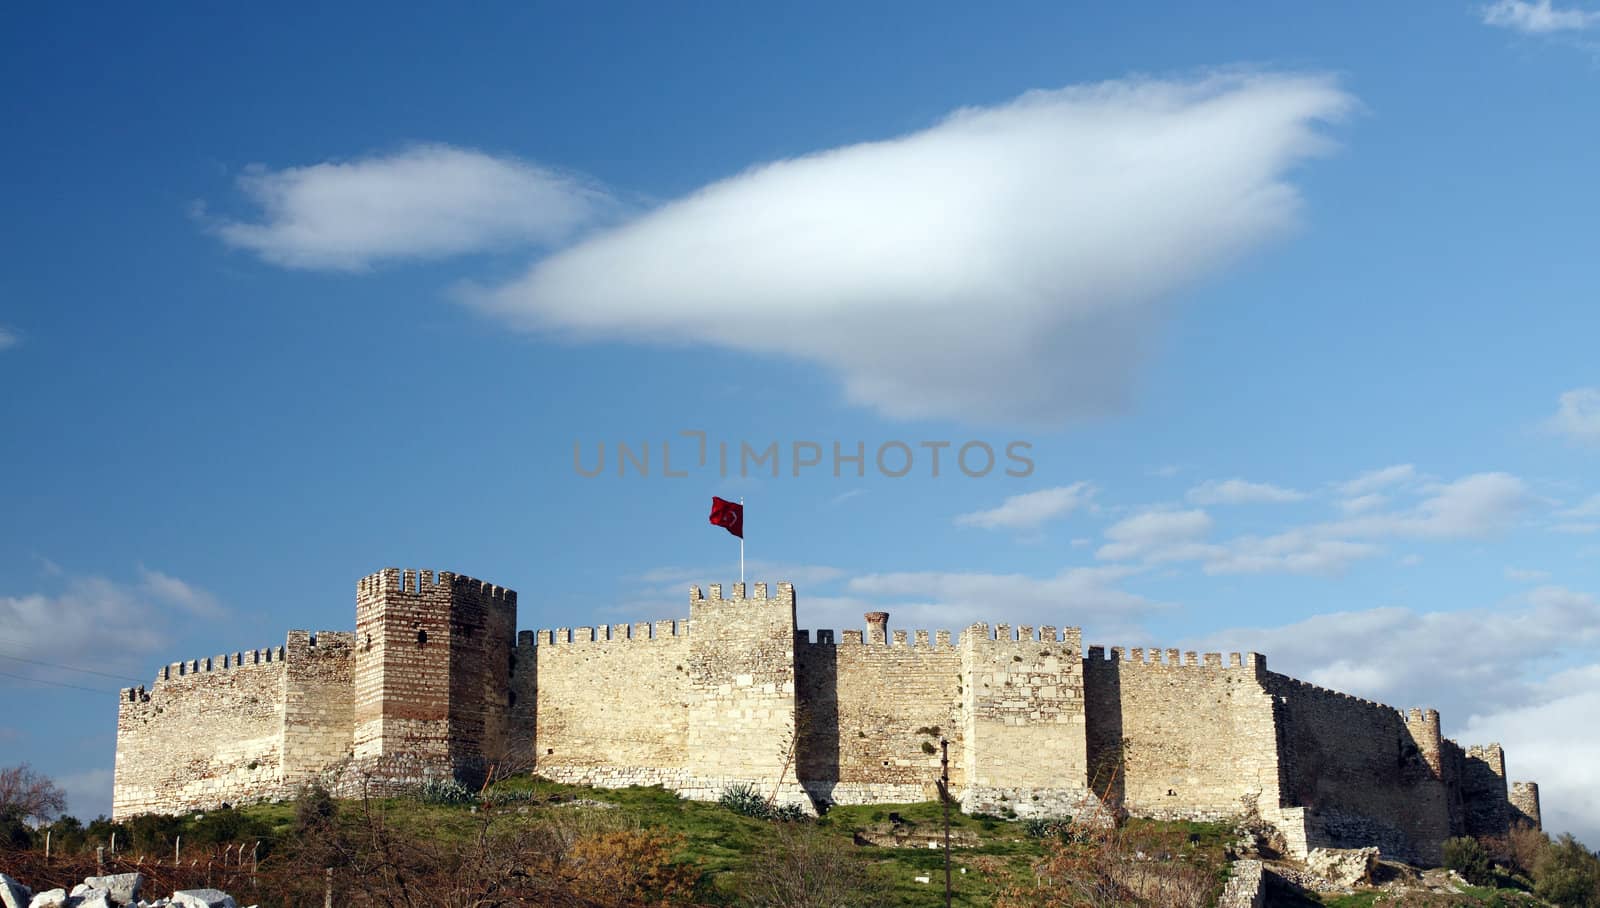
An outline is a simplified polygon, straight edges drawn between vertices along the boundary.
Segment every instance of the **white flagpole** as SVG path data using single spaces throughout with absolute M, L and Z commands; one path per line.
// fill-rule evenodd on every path
M 744 560 L 744 539 L 741 525 L 740 546 L 740 582 L 742 585 L 745 581 Z M 741 515 L 741 524 L 742 522 L 742 514 L 744 502 L 744 498 L 740 497 Z

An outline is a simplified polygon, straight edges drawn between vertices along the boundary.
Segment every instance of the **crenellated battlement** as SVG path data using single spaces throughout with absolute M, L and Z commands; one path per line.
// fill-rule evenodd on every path
M 688 617 L 647 622 L 622 623 L 589 627 L 542 629 L 536 632 L 522 632 L 533 635 L 531 645 L 538 646 L 593 644 L 619 644 L 646 643 L 668 640 L 680 640 L 689 637 L 691 623 Z M 523 637 L 519 633 L 519 646 L 523 645 Z
M 744 604 L 780 604 L 792 606 L 795 602 L 795 595 L 792 583 L 780 582 L 776 584 L 775 593 L 769 594 L 769 584 L 762 582 L 751 584 L 753 591 L 747 596 L 747 583 L 735 583 L 731 585 L 728 595 L 724 596 L 724 586 L 720 584 L 710 584 L 703 589 L 699 585 L 690 586 L 689 597 L 691 604 L 719 603 Z
M 848 645 L 928 650 L 955 650 L 954 635 L 948 630 L 899 630 L 891 632 L 886 639 L 876 639 L 854 629 L 844 631 L 841 642 L 833 629 L 796 629 L 795 634 L 796 646 L 826 647 Z
M 1319 685 L 1273 672 L 1274 679 L 1280 684 L 1308 693 L 1390 712 L 1396 714 L 1402 721 L 1407 719 L 1406 711 L 1387 704 L 1323 687 Z M 1438 714 L 1436 710 L 1426 710 L 1427 713 L 1432 713 L 1436 724 Z M 1424 711 L 1413 708 L 1412 712 L 1421 716 Z M 1265 656 L 1257 656 L 1264 663 Z
M 381 597 L 386 594 L 420 594 L 442 588 L 464 591 L 468 594 L 490 601 L 511 605 L 516 605 L 516 591 L 465 575 L 452 572 L 421 569 L 404 569 L 390 567 L 361 578 L 357 582 L 357 599 Z
M 1115 646 L 1108 648 L 1102 645 L 1090 645 L 1086 651 L 1085 661 L 1104 662 L 1114 662 L 1143 666 L 1175 668 L 1241 669 L 1266 670 L 1266 657 L 1260 653 L 1218 652 L 1201 653 L 1196 651 L 1183 651 L 1177 648 L 1136 647 L 1130 648 Z
M 959 639 L 961 644 L 983 644 L 1062 643 L 1074 648 L 1081 643 L 1081 628 L 1070 626 L 1058 628 L 1054 626 L 1013 625 L 1006 623 L 988 624 L 983 621 L 969 625 L 961 633 Z

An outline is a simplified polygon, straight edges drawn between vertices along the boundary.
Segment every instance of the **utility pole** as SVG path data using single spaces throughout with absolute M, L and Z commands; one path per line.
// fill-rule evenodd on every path
M 949 807 L 951 798 L 949 792 L 949 775 L 948 740 L 941 737 L 941 777 L 938 785 L 943 811 L 943 837 L 945 889 L 945 907 L 951 908 L 952 900 L 952 887 L 950 853 L 950 822 Z

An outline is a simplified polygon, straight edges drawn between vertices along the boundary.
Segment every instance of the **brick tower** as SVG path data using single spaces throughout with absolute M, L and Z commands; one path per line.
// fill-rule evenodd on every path
M 428 778 L 452 776 L 471 782 L 482 777 L 486 759 L 496 758 L 506 747 L 510 687 L 508 674 L 515 645 L 516 592 L 452 572 L 388 568 L 358 581 L 354 679 L 354 755 L 357 768 L 379 783 L 407 784 Z

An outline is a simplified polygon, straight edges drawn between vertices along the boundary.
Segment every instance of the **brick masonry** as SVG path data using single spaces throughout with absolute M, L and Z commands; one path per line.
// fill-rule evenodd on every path
M 1539 825 L 1537 785 L 1506 782 L 1505 755 L 1497 745 L 1463 747 L 1442 737 L 1434 710 L 1398 710 L 1271 673 L 1260 654 L 1182 653 L 1174 649 L 1083 646 L 1079 629 L 976 624 L 959 633 L 891 630 L 887 612 L 868 613 L 866 631 L 799 630 L 791 584 L 692 588 L 687 619 L 517 633 L 515 592 L 462 575 L 389 568 L 357 582 L 355 633 L 290 631 L 284 646 L 164 666 L 152 687 L 123 690 L 119 711 L 114 816 L 288 797 L 309 781 L 320 781 L 343 793 L 398 790 L 440 777 L 477 783 L 492 769 L 532 769 L 552 779 L 605 786 L 662 785 L 693 798 L 712 799 L 731 784 L 750 784 L 781 801 L 822 809 L 833 803 L 896 803 L 934 798 L 941 740 L 949 741 L 952 789 L 967 811 L 1020 816 L 1128 814 L 1163 818 L 1222 818 L 1253 814 L 1277 827 L 1290 851 L 1376 845 L 1389 856 L 1434 863 L 1444 837 L 1501 833 L 1512 821 Z

